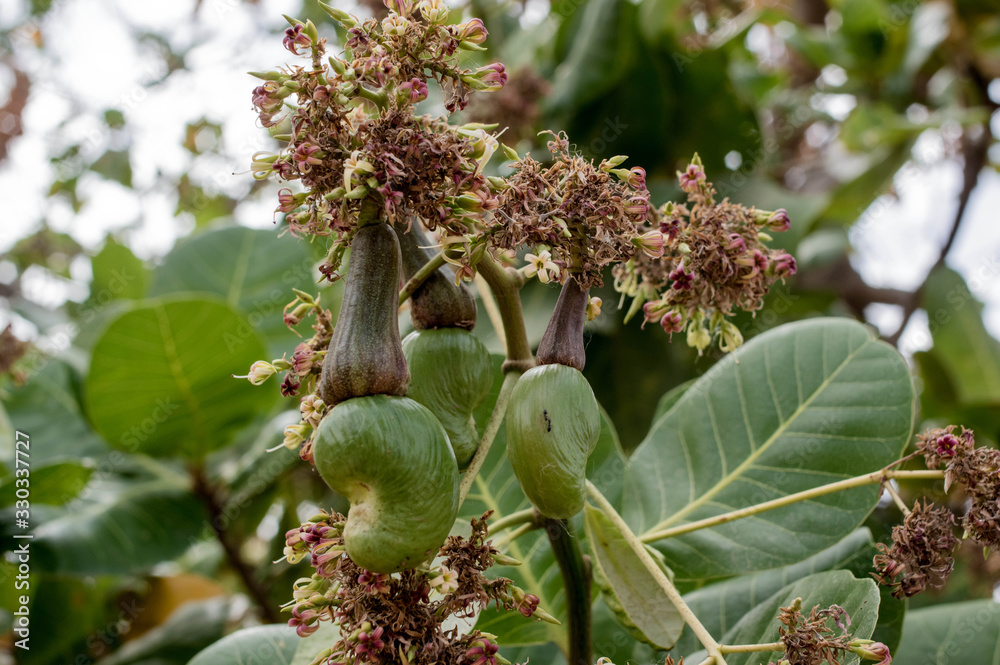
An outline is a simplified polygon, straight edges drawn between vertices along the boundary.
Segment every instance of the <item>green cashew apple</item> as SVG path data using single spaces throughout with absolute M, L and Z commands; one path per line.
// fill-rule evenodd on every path
M 464 469 L 470 462 L 479 444 L 479 439 L 472 413 L 489 393 L 493 380 L 493 365 L 489 352 L 479 339 L 465 330 L 456 327 L 413 331 L 402 342 L 403 352 L 411 374 L 411 380 L 407 395 L 428 408 L 440 421 L 448 435 L 460 469 Z
M 521 377 L 512 393 L 506 416 L 507 454 L 521 487 L 530 501 L 541 514 L 551 518 L 568 519 L 583 509 L 585 501 L 586 463 L 598 440 L 601 426 L 598 404 L 590 385 L 579 370 L 565 365 L 551 364 L 532 368 Z
M 391 573 L 414 567 L 433 556 L 446 539 L 457 515 L 459 504 L 459 471 L 446 433 L 440 423 L 428 409 L 410 398 L 385 395 L 373 395 L 346 400 L 333 408 L 320 424 L 314 440 L 314 459 L 317 470 L 330 487 L 347 498 L 351 504 L 344 535 L 347 553 L 358 566 L 376 573 Z

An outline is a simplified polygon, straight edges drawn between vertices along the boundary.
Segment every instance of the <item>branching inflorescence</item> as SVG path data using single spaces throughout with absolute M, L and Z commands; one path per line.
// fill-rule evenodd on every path
M 548 621 L 555 621 L 539 607 L 538 597 L 528 594 L 504 577 L 489 578 L 483 573 L 497 563 L 517 563 L 499 554 L 487 537 L 486 515 L 472 522 L 472 534 L 467 538 L 451 536 L 439 551 L 440 564 L 422 566 L 393 575 L 372 573 L 358 567 L 346 554 L 343 535 L 345 518 L 339 514 L 323 512 L 286 534 L 285 557 L 294 564 L 308 557 L 316 573 L 295 583 L 292 600 L 284 608 L 293 615 L 289 622 L 303 638 L 315 632 L 324 620 L 338 624 L 340 639 L 317 655 L 311 663 L 318 665 L 400 662 L 412 665 L 508 663 L 499 655 L 494 636 L 477 630 L 463 634 L 456 625 L 446 629 L 444 623 L 452 616 L 470 618 L 493 603 L 497 608 Z

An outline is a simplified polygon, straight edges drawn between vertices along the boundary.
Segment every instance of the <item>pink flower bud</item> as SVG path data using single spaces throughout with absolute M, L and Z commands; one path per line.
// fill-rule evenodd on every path
M 696 192 L 700 185 L 706 181 L 706 176 L 703 170 L 697 164 L 689 164 L 685 172 L 678 174 L 681 188 L 686 192 Z
M 782 208 L 777 210 L 768 218 L 767 223 L 768 227 L 773 230 L 779 232 L 787 231 L 790 227 L 790 220 L 787 211 Z
M 782 253 L 772 258 L 772 269 L 775 276 L 782 278 L 793 275 L 797 272 L 797 266 L 794 257 L 787 253 Z
M 482 44 L 487 38 L 488 32 L 482 20 L 478 18 L 474 18 L 466 23 L 456 27 L 459 29 L 458 38 L 460 41 L 467 42 L 474 44 Z

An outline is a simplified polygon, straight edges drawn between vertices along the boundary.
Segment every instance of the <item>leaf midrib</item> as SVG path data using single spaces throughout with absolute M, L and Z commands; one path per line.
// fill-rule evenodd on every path
M 207 434 L 203 416 L 200 409 L 198 401 L 194 395 L 192 388 L 184 372 L 183 364 L 179 356 L 170 323 L 162 305 L 155 308 L 165 351 L 171 371 L 182 399 L 186 404 L 191 414 L 198 441 L 202 443 L 207 442 Z
M 709 501 L 753 465 L 787 429 L 810 405 L 814 399 L 828 387 L 834 379 L 854 358 L 858 354 L 872 342 L 868 340 L 863 343 L 856 349 L 846 356 L 839 366 L 831 373 L 805 401 L 800 404 L 787 420 L 784 420 L 775 432 L 730 473 L 724 476 L 711 488 L 694 501 L 689 503 L 670 517 L 647 530 L 644 535 L 669 527 L 681 520 L 689 514 Z M 776 399 L 776 410 L 780 412 Z M 704 398 L 708 399 L 707 390 Z M 695 479 L 691 478 L 692 486 Z

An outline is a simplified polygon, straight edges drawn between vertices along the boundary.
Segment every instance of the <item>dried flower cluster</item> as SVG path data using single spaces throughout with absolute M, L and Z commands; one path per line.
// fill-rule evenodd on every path
M 630 170 L 616 168 L 626 159 L 620 156 L 596 165 L 573 152 L 565 133 L 560 133 L 547 143 L 554 160 L 546 167 L 526 154 L 512 165 L 514 172 L 507 180 L 499 197 L 499 205 L 489 222 L 490 244 L 497 250 L 515 250 L 523 246 L 542 248 L 553 265 L 545 274 L 558 279 L 570 271 L 584 288 L 602 284 L 602 269 L 628 259 L 641 247 L 655 255 L 662 253 L 663 240 L 659 232 L 643 238 L 640 229 L 649 212 L 649 194 L 646 188 L 644 170 L 637 167 Z
M 965 486 L 971 504 L 962 521 L 966 537 L 985 547 L 1000 546 L 1000 450 L 983 447 L 976 447 L 973 432 L 963 427 L 959 433 L 955 434 L 956 426 L 952 425 L 945 428 L 929 429 L 918 438 L 918 450 L 924 455 L 928 468 L 935 469 L 943 465 L 946 469 L 945 486 L 946 492 L 955 481 Z
M 486 515 L 480 520 L 472 520 L 472 535 L 467 539 L 451 535 L 440 551 L 441 565 L 426 565 L 392 575 L 371 573 L 356 566 L 346 554 L 343 533 L 346 517 L 324 512 L 286 534 L 285 558 L 293 564 L 309 556 L 316 573 L 295 583 L 292 601 L 284 608 L 293 615 L 289 622 L 302 637 L 315 632 L 323 620 L 338 623 L 340 639 L 313 659 L 313 665 L 336 665 L 368 663 L 406 663 L 413 665 L 495 665 L 508 663 L 499 654 L 495 636 L 476 630 L 462 635 L 457 628 L 444 629 L 443 625 L 450 616 L 469 617 L 491 604 L 508 611 L 518 611 L 526 617 L 556 621 L 538 607 L 538 598 L 519 589 L 507 578 L 488 579 L 483 573 L 497 562 L 513 563 L 498 553 L 487 539 Z
M 763 230 L 784 231 L 789 228 L 789 217 L 783 209 L 772 212 L 760 211 L 723 200 L 720 204 L 714 200 L 715 190 L 707 179 L 697 154 L 684 173 L 678 173 L 681 186 L 687 195 L 688 205 L 667 203 L 650 216 L 665 240 L 662 256 L 642 252 L 615 269 L 615 289 L 633 299 L 629 318 L 642 308 L 645 322 L 657 322 L 670 334 L 687 331 L 687 343 L 702 353 L 717 334 L 722 351 L 730 352 L 742 344 L 742 335 L 736 327 L 726 320 L 737 308 L 754 312 L 762 306 L 764 297 L 773 283 L 797 272 L 795 259 L 786 252 L 767 248 L 763 243 L 771 239 Z
M 954 568 L 954 560 L 951 556 L 958 542 L 953 532 L 954 517 L 947 509 L 933 507 L 928 501 L 921 504 L 918 500 L 902 524 L 893 528 L 891 547 L 879 542 L 877 546 L 879 552 L 874 559 L 875 572 L 873 576 L 879 583 L 892 588 L 893 595 L 898 598 L 909 597 L 921 592 L 929 587 L 941 588 Z
M 428 96 L 428 80 L 436 80 L 446 92 L 448 111 L 464 108 L 472 91 L 502 89 L 507 77 L 499 62 L 472 71 L 458 66 L 459 53 L 478 49 L 488 33 L 479 18 L 459 25 L 445 25 L 449 11 L 443 0 L 387 0 L 390 11 L 384 20 L 360 20 L 332 7 L 323 8 L 348 31 L 343 57 L 332 56 L 324 62 L 325 44 L 310 21 L 304 24 L 291 18 L 284 45 L 296 56 L 302 48 L 311 65 L 255 74 L 265 82 L 253 91 L 253 102 L 263 125 L 274 128 L 275 137 L 288 140 L 287 148 L 277 154 L 255 154 L 252 170 L 259 180 L 274 174 L 283 181 L 300 180 L 306 191 L 297 194 L 287 187 L 280 192 L 278 211 L 286 213 L 290 231 L 299 235 L 334 237 L 327 263 L 320 269 L 330 280 L 337 278 L 342 257 L 357 227 L 377 218 L 408 226 L 413 218 L 422 219 L 432 229 L 443 225 L 451 234 L 466 234 L 484 211 L 495 207 L 496 200 L 481 169 L 497 147 L 497 140 L 480 125 L 451 126 L 439 118 L 414 115 L 413 106 Z
M 852 639 L 845 631 L 852 623 L 844 608 L 836 605 L 820 610 L 818 605 L 812 608 L 807 619 L 801 612 L 802 598 L 797 598 L 790 607 L 780 608 L 778 619 L 781 624 L 779 634 L 786 652 L 777 665 L 840 665 L 848 654 L 856 654 L 863 659 L 879 661 L 878 665 L 889 665 L 892 659 L 887 647 L 883 644 L 864 639 Z

